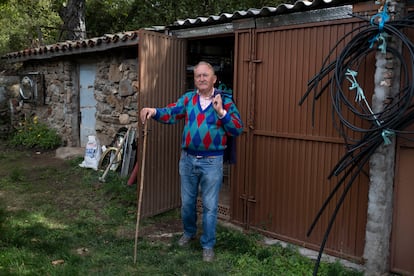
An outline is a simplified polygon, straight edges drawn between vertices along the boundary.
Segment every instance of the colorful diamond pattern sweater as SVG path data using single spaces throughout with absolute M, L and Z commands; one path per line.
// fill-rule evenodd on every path
M 226 95 L 222 94 L 223 107 L 228 113 L 220 120 L 211 103 L 205 110 L 202 110 L 199 101 L 199 96 L 195 91 L 184 93 L 175 103 L 172 103 L 163 108 L 157 108 L 156 115 L 152 118 L 159 122 L 167 124 L 173 124 L 182 119 L 185 119 L 185 123 L 182 138 L 182 148 L 191 154 L 204 156 L 213 155 L 222 155 L 226 146 L 228 136 L 239 136 L 242 132 L 243 126 L 238 109 L 230 97 Z

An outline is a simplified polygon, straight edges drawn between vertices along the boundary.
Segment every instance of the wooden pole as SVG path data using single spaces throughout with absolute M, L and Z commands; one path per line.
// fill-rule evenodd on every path
M 145 170 L 146 149 L 147 143 L 147 133 L 148 135 L 147 126 L 147 119 L 144 124 L 143 139 L 142 157 L 141 168 L 141 173 L 139 189 L 138 196 L 137 217 L 136 222 L 135 241 L 134 250 L 134 264 L 136 263 L 137 255 L 137 245 L 138 241 L 139 225 L 141 213 L 142 198 Z

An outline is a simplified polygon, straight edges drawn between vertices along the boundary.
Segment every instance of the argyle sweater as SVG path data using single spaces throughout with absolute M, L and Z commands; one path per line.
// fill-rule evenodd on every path
M 181 147 L 190 154 L 206 156 L 211 155 L 222 155 L 225 151 L 228 136 L 237 136 L 241 134 L 243 126 L 238 109 L 230 97 L 222 94 L 223 107 L 228 113 L 220 120 L 211 103 L 204 111 L 200 106 L 199 97 L 195 90 L 184 94 L 174 103 L 172 103 L 163 108 L 158 108 L 155 116 L 153 117 L 156 121 L 167 124 L 173 124 L 182 119 L 185 119 L 185 123 L 182 136 L 182 142 Z

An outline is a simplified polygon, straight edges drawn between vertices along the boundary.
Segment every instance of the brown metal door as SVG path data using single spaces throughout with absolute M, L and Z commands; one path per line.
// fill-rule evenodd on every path
M 252 165 L 245 161 L 250 160 L 251 149 L 250 151 L 253 126 L 253 88 L 254 88 L 252 75 L 253 67 L 252 56 L 253 30 L 249 29 L 235 32 L 235 53 L 234 76 L 235 98 L 244 126 L 244 130 L 241 136 L 237 138 L 237 164 L 232 166 L 231 188 L 232 186 L 231 219 L 234 223 L 245 225 L 250 221 L 249 216 L 250 205 L 254 199 L 251 198 L 252 191 L 250 190 L 248 177 L 251 171 L 247 166 Z
M 329 95 L 319 100 L 315 116 L 315 128 L 311 122 L 311 101 L 302 106 L 297 105 L 307 87 L 307 83 L 320 68 L 323 60 L 339 38 L 357 26 L 355 23 L 332 22 L 239 32 L 236 36 L 236 66 L 240 72 L 236 72 L 236 87 L 238 102 L 246 123 L 246 133 L 239 140 L 239 158 L 235 170 L 232 212 L 234 221 L 260 230 L 277 238 L 314 249 L 318 249 L 330 215 L 335 207 L 335 200 L 328 207 L 311 236 L 307 238 L 306 233 L 314 217 L 336 182 L 327 180 L 328 175 L 344 152 L 344 145 L 332 123 Z M 368 178 L 362 174 L 356 181 L 339 213 L 327 243 L 326 252 L 345 257 L 361 260 L 364 246 L 368 184 Z
M 139 93 L 138 104 L 139 110 L 143 107 L 162 107 L 176 100 L 185 90 L 186 41 L 154 32 L 141 30 L 139 34 Z M 142 207 L 142 217 L 151 216 L 180 206 L 178 164 L 180 149 L 182 123 L 175 125 L 163 125 L 151 120 L 147 123 L 149 131 L 147 139 L 146 162 L 144 174 L 144 187 Z M 142 163 L 141 156 L 141 150 L 138 150 L 138 160 Z M 139 129 L 140 135 L 143 130 Z M 138 142 L 141 147 L 142 141 Z M 138 176 L 138 183 L 141 181 Z M 141 123 L 138 128 L 142 128 Z
M 405 275 L 414 275 L 414 221 L 413 217 L 414 203 L 413 197 L 414 195 L 414 172 L 413 168 L 414 156 L 414 135 L 404 134 L 402 139 L 397 139 L 396 156 L 396 169 L 394 181 L 393 216 L 393 222 L 391 236 L 390 270 Z M 405 34 L 412 40 L 414 39 L 414 30 L 408 29 Z M 413 133 L 414 127 L 412 126 L 405 130 Z M 409 60 L 407 51 L 405 50 L 406 60 Z
M 412 215 L 414 208 L 414 202 L 413 198 L 414 194 L 414 183 L 413 185 L 414 173 L 413 167 L 414 159 L 414 143 L 403 140 L 398 142 L 397 153 L 395 182 L 394 197 L 394 211 L 391 244 L 391 271 L 404 274 L 402 275 L 414 275 L 414 220 Z

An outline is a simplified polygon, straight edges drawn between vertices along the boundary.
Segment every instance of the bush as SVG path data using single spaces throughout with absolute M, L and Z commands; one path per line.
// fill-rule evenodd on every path
M 35 115 L 32 120 L 28 121 L 24 121 L 19 124 L 12 136 L 10 141 L 11 145 L 16 146 L 22 146 L 26 148 L 37 148 L 45 150 L 50 149 L 56 148 L 61 145 L 61 138 L 54 129 L 49 128 L 46 124 L 39 122 L 37 117 Z

